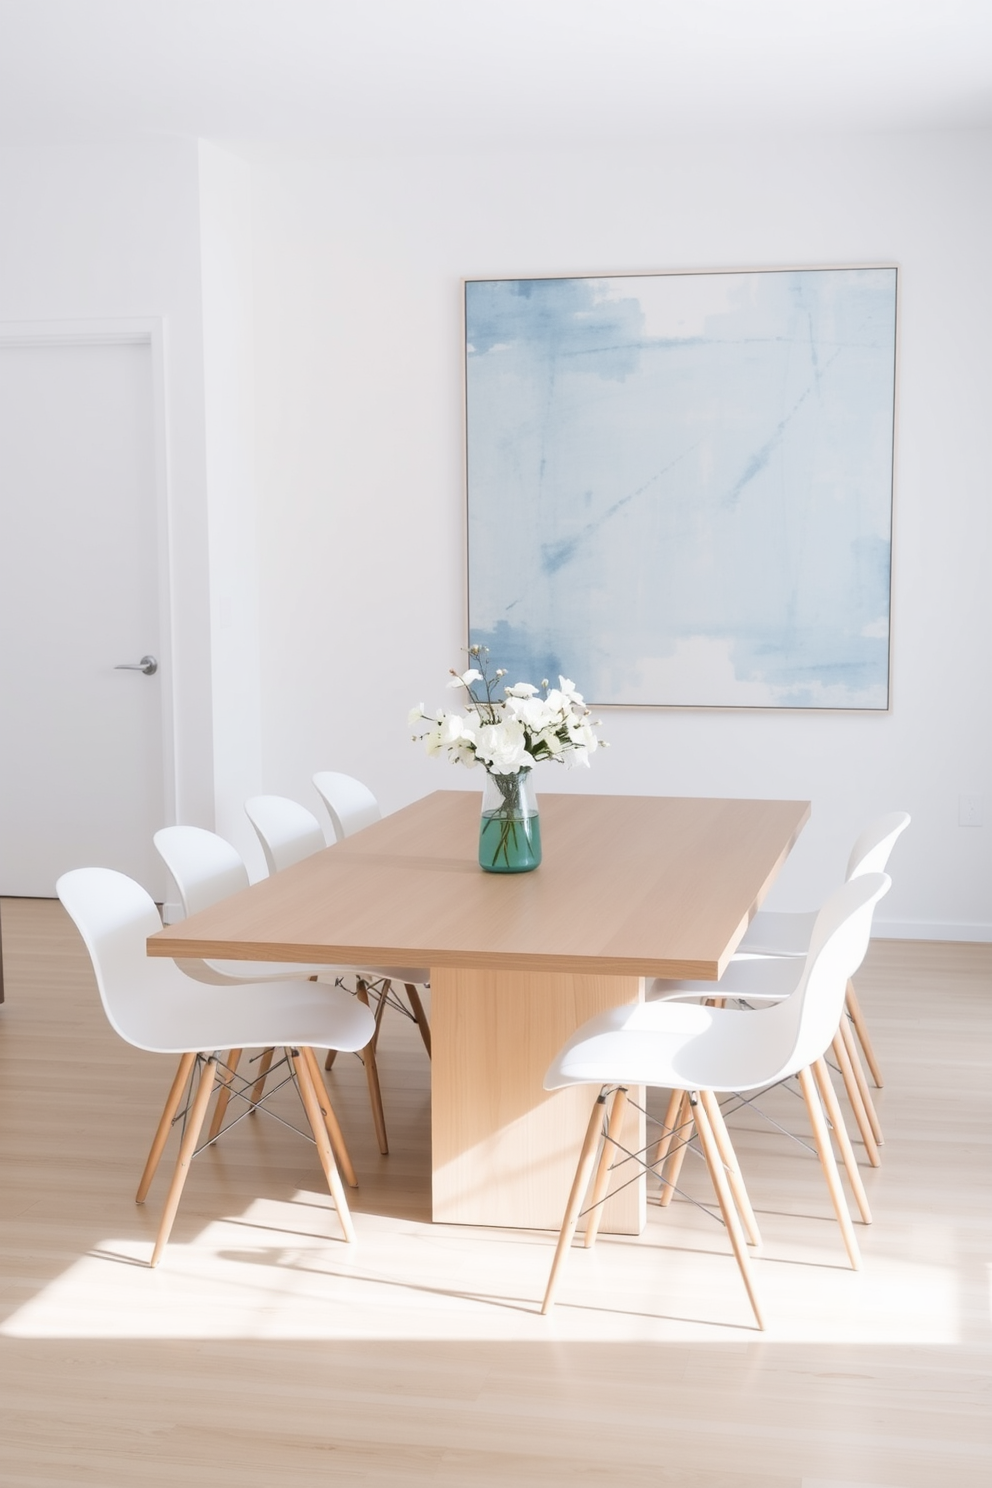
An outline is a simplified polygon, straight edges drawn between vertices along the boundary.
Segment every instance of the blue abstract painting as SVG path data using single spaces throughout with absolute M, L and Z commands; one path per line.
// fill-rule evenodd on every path
M 897 270 L 865 268 L 471 281 L 465 284 L 470 642 L 487 645 L 512 682 L 568 676 L 594 704 L 885 710 L 889 701 L 889 626 Z

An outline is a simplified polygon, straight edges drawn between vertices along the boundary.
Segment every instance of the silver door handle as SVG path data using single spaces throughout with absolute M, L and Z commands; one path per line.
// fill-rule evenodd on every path
M 156 658 L 151 655 L 146 655 L 141 658 L 139 663 L 131 664 L 117 664 L 114 669 L 119 670 L 137 670 L 148 676 L 154 675 L 158 669 L 158 663 Z

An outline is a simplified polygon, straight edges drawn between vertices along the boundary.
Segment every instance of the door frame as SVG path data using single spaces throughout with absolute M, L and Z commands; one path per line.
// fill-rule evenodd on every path
M 164 317 L 148 316 L 140 317 L 0 321 L 0 349 L 43 349 L 47 347 L 137 345 L 150 349 L 152 377 L 152 450 L 156 516 L 156 559 L 159 635 L 158 640 L 161 686 L 162 801 L 165 824 L 175 824 L 177 808 L 177 755 L 174 665 L 172 583 L 175 516 L 168 455 L 168 416 L 166 390 L 166 330 Z

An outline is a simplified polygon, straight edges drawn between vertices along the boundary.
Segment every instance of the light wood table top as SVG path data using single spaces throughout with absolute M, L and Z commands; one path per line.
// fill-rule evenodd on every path
M 535 872 L 517 875 L 488 875 L 476 863 L 480 796 L 474 792 L 440 790 L 344 841 L 150 938 L 148 954 L 162 956 L 447 967 L 717 979 L 809 816 L 809 802 L 548 794 L 539 797 L 544 861 Z

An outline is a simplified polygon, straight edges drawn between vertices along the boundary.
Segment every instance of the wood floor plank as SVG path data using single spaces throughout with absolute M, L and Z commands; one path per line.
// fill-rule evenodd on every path
M 802 1488 L 812 1482 L 903 1488 L 982 1488 L 992 1477 L 987 1408 L 992 1343 L 989 1322 L 992 947 L 875 942 L 857 984 L 887 1079 L 877 1098 L 887 1137 L 881 1169 L 871 1170 L 856 1143 L 875 1224 L 857 1227 L 865 1268 L 850 1272 L 815 1158 L 748 1112 L 730 1122 L 765 1243 L 754 1264 L 769 1333 L 757 1338 L 725 1235 L 711 1213 L 683 1200 L 650 1211 L 643 1236 L 608 1237 L 572 1255 L 553 1320 L 537 1315 L 555 1237 L 430 1224 L 429 1065 L 414 1024 L 387 1016 L 378 1055 L 392 1153 L 378 1155 L 360 1063 L 341 1055 L 327 1078 L 359 1174 L 354 1255 L 342 1243 L 312 1145 L 253 1116 L 193 1165 L 170 1246 L 157 1273 L 145 1269 L 175 1155 L 174 1137 L 144 1208 L 132 1196 L 175 1062 L 131 1051 L 106 1026 L 79 937 L 55 903 L 3 901 L 6 1000 L 0 1015 L 0 1478 L 5 1488 L 168 1488 L 422 1484 L 532 1487 L 606 1481 L 624 1488 Z M 802 1105 L 782 1090 L 766 1102 L 777 1121 L 804 1136 Z M 679 1184 L 712 1211 L 712 1193 L 701 1161 L 689 1156 Z

